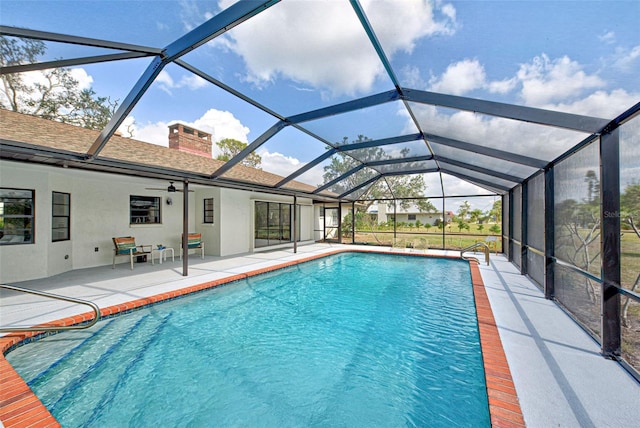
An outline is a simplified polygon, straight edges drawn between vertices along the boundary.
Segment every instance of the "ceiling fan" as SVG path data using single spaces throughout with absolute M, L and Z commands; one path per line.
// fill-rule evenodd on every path
M 183 192 L 183 189 L 178 189 L 174 186 L 173 181 L 170 181 L 170 186 L 169 186 L 166 188 L 146 188 L 146 190 L 152 190 L 165 191 L 165 190 L 170 193 L 181 192 Z M 192 193 L 193 191 L 194 190 L 189 190 L 189 193 Z

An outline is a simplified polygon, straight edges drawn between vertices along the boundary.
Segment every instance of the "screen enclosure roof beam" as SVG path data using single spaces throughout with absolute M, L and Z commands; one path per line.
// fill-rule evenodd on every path
M 456 166 L 480 173 L 498 178 L 503 180 L 510 181 L 516 183 L 520 183 L 524 181 L 526 177 L 519 177 L 503 173 L 485 168 L 475 165 L 459 161 L 449 158 L 438 156 L 437 159 L 450 165 Z
M 113 49 L 126 51 L 143 53 L 149 55 L 161 55 L 162 49 L 158 48 L 118 42 L 68 35 L 57 33 L 33 30 L 26 29 L 8 26 L 0 26 L 0 34 L 2 35 L 40 40 L 95 47 Z
M 484 114 L 499 117 L 543 125 L 556 127 L 589 133 L 596 133 L 609 123 L 608 119 L 598 118 L 542 109 L 483 100 L 403 88 L 403 95 L 406 100 L 431 105 L 438 106 Z
M 431 134 L 425 134 L 425 138 L 435 143 L 463 150 L 471 153 L 475 153 L 497 158 L 499 159 L 540 169 L 544 168 L 549 163 L 546 161 L 489 147 L 461 141 Z
M 451 175 L 469 182 L 473 184 L 476 184 L 482 187 L 488 187 L 492 189 L 498 190 L 506 193 L 511 189 L 504 186 L 484 180 L 469 176 L 458 172 L 450 171 L 445 167 L 441 167 L 441 171 L 447 174 Z
M 54 68 L 71 67 L 79 65 L 91 64 L 139 58 L 150 56 L 152 55 L 150 54 L 135 52 L 123 52 L 125 53 L 110 54 L 95 56 L 60 60 L 27 64 L 2 67 L 0 69 L 0 75 L 50 69 Z

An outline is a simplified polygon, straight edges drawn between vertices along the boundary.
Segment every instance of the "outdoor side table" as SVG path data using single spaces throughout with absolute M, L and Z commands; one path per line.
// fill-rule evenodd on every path
M 153 248 L 152 253 L 152 263 L 153 265 L 154 254 L 158 254 L 159 263 L 162 264 L 163 260 L 163 257 L 166 262 L 167 255 L 167 251 L 171 251 L 172 261 L 175 261 L 174 253 L 174 249 L 170 247 L 164 247 L 162 248 Z

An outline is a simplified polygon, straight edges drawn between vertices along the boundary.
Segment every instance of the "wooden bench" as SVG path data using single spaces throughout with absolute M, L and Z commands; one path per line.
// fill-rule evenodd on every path
M 200 249 L 201 254 L 201 258 L 204 259 L 204 243 L 202 240 L 201 233 L 189 233 L 188 236 L 187 251 L 194 249 Z M 181 243 L 180 260 L 182 260 L 183 249 Z
M 141 255 L 151 254 L 152 249 L 152 245 L 136 245 L 134 237 L 114 237 L 113 240 L 115 248 L 114 252 L 113 263 L 112 269 L 113 267 L 115 270 L 115 263 L 116 257 L 121 256 L 127 256 L 130 258 L 131 270 L 133 270 L 133 266 L 134 258 Z

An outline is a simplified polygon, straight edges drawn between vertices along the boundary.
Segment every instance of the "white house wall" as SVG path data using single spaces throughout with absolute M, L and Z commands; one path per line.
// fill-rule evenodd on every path
M 190 193 L 190 198 L 195 199 L 195 228 L 192 228 L 191 232 L 201 233 L 203 242 L 205 243 L 205 253 L 208 255 L 217 256 L 221 256 L 221 223 L 222 225 L 221 188 L 209 188 L 197 189 L 194 193 Z M 214 224 L 204 223 L 204 199 L 214 198 Z
M 1 161 L 0 166 L 0 187 L 35 190 L 35 242 L 31 244 L 0 246 L 0 281 L 7 283 L 46 277 L 73 269 L 111 265 L 114 248 L 112 237 L 135 236 L 137 244 L 162 245 L 173 247 L 179 253 L 182 225 L 182 193 L 169 194 L 163 190 L 146 190 L 147 187 L 165 187 L 169 182 L 29 164 Z M 51 242 L 51 200 L 53 191 L 70 193 L 71 241 Z M 161 224 L 145 225 L 129 224 L 129 195 L 162 197 Z M 195 214 L 195 197 L 190 200 L 189 224 L 194 224 Z M 125 257 L 118 257 L 115 263 L 129 263 Z M 174 204 L 168 207 L 166 199 L 170 195 Z
M 183 209 L 183 192 L 169 193 L 164 189 L 169 185 L 168 181 L 150 179 L 7 161 L 0 162 L 0 187 L 35 190 L 35 240 L 33 244 L 10 245 L 0 246 L 0 282 L 10 283 L 47 277 L 71 270 L 101 266 L 111 268 L 114 249 L 112 237 L 135 236 L 137 244 L 154 245 L 162 244 L 173 248 L 177 257 L 180 251 Z M 211 187 L 192 186 L 189 195 L 189 231 L 202 233 L 206 255 L 225 256 L 246 253 L 254 250 L 254 212 L 256 200 L 293 204 L 293 197 Z M 52 196 L 53 192 L 70 193 L 71 240 L 51 243 L 51 218 Z M 161 224 L 130 224 L 130 195 L 161 197 Z M 311 199 L 299 198 L 297 203 L 301 206 L 301 237 L 303 241 L 313 239 L 313 212 Z M 214 224 L 204 224 L 203 203 L 204 198 L 214 198 Z M 116 264 L 129 263 L 127 257 L 117 257 Z M 169 196 L 172 200 L 172 206 L 166 203 Z

